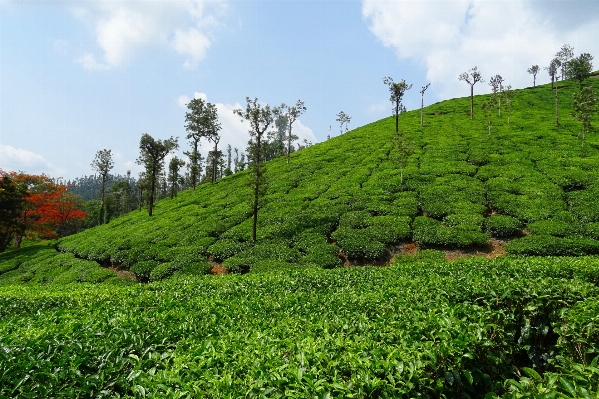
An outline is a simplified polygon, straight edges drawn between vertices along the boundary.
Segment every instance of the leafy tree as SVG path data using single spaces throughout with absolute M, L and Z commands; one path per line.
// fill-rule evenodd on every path
M 474 111 L 473 102 L 473 88 L 476 83 L 480 82 L 484 82 L 481 73 L 478 71 L 476 66 L 469 71 L 462 73 L 459 77 L 459 81 L 464 81 L 470 85 L 470 119 L 473 120 L 473 109 Z
M 303 101 L 298 99 L 294 105 L 290 106 L 283 104 L 279 107 L 280 111 L 284 114 L 287 124 L 288 131 L 285 137 L 286 141 L 286 151 L 287 163 L 290 164 L 290 154 L 292 151 L 292 142 L 298 139 L 298 136 L 292 134 L 292 125 L 301 115 L 305 113 L 307 109 Z
M 233 174 L 232 167 L 232 148 L 230 144 L 228 144 L 227 147 L 227 166 L 224 172 L 224 175 L 227 176 Z
M 383 83 L 389 87 L 390 95 L 390 100 L 393 105 L 393 114 L 395 117 L 395 130 L 396 136 L 398 133 L 398 118 L 401 110 L 403 97 L 406 91 L 412 88 L 412 84 L 408 85 L 404 79 L 399 82 L 394 82 L 391 77 L 383 77 Z
M 579 57 L 575 57 L 567 63 L 565 71 L 567 78 L 578 80 L 579 88 L 582 89 L 584 80 L 589 77 L 592 71 L 593 66 L 592 62 L 593 56 L 588 53 L 582 53 Z
M 252 236 L 252 240 L 256 242 L 257 218 L 260 198 L 264 195 L 266 188 L 265 172 L 263 164 L 263 154 L 265 147 L 265 139 L 264 135 L 274 119 L 273 113 L 269 105 L 262 106 L 258 102 L 258 98 L 251 99 L 246 96 L 246 110 L 236 109 L 233 112 L 250 123 L 250 129 L 249 154 L 252 159 L 250 166 L 250 186 L 253 192 L 252 205 L 253 219 Z
M 25 205 L 25 198 L 27 195 L 26 185 L 18 182 L 13 173 L 12 175 L 0 169 L 0 252 L 5 251 L 13 237 L 14 233 L 25 229 L 20 222 L 20 217 Z
M 595 95 L 591 86 L 583 86 L 579 92 L 573 94 L 573 103 L 574 111 L 573 115 L 581 124 L 581 137 L 582 145 L 584 148 L 585 134 L 591 131 L 592 127 L 591 120 L 592 122 L 593 115 L 597 110 L 597 103 L 598 99 Z
M 561 72 L 561 77 L 562 81 L 565 78 L 567 65 L 568 63 L 574 56 L 573 48 L 570 45 L 566 44 L 561 47 L 560 51 L 557 52 L 555 56 L 560 62 Z
M 175 156 L 169 161 L 169 171 L 168 180 L 170 184 L 171 188 L 171 200 L 175 196 L 178 191 L 179 177 L 180 179 L 179 172 L 180 168 L 184 166 L 185 162 L 177 157 Z
M 140 172 L 135 186 L 139 194 L 139 209 L 141 212 L 143 204 L 148 201 L 147 200 L 148 195 L 146 194 L 151 186 L 146 172 Z
M 533 75 L 533 87 L 536 87 L 536 75 L 538 74 L 539 70 L 540 69 L 538 65 L 532 65 L 531 68 L 528 68 L 527 72 Z
M 110 170 L 114 167 L 114 163 L 112 159 L 111 150 L 102 149 L 98 151 L 94 159 L 91 164 L 92 169 L 100 175 L 102 179 L 101 198 L 101 202 L 102 206 L 100 210 L 99 219 L 99 224 L 102 224 L 104 219 L 104 199 L 106 188 L 106 183 L 108 174 Z
M 198 151 L 198 147 L 202 138 L 206 138 L 210 140 L 215 136 L 218 136 L 218 132 L 221 128 L 218 118 L 217 110 L 215 105 L 204 101 L 203 99 L 193 99 L 188 104 L 188 109 L 191 111 L 186 113 L 186 123 L 185 128 L 188 133 L 186 138 L 190 140 L 192 148 L 191 152 L 184 152 L 190 159 L 190 164 L 189 162 L 191 183 L 193 190 L 197 186 L 201 172 L 200 160 L 201 156 Z M 215 142 L 215 147 L 219 143 Z
M 120 181 L 111 186 L 112 196 L 114 197 L 116 208 L 115 216 L 120 216 L 129 212 L 134 206 L 134 196 L 132 192 L 131 185 L 128 181 Z
M 423 86 L 421 92 L 420 90 L 421 96 L 421 107 L 420 124 L 422 128 L 423 126 L 423 117 L 424 99 L 424 93 L 428 88 L 430 85 L 430 83 L 429 83 L 425 86 Z M 396 121 L 396 132 L 398 128 Z
M 339 111 L 341 112 L 336 115 L 337 117 L 336 121 L 340 123 L 340 134 L 343 134 L 343 124 L 347 125 L 346 126 L 346 133 L 348 130 L 347 124 L 351 121 L 351 117 L 346 114 L 342 111 Z
M 501 116 L 501 98 L 502 84 L 504 80 L 501 76 L 497 74 L 491 78 L 489 84 L 492 88 L 494 100 L 497 105 L 498 111 L 498 116 Z
M 148 203 L 149 211 L 149 216 L 152 216 L 153 207 L 156 190 L 156 184 L 159 176 L 164 167 L 164 160 L 166 156 L 174 150 L 178 148 L 177 138 L 172 137 L 163 141 L 159 139 L 157 141 L 145 132 L 140 139 L 140 155 L 136 162 L 139 164 L 144 166 L 149 185 L 149 199 Z
M 551 79 L 552 87 L 553 90 L 554 88 L 554 82 L 558 79 L 559 79 L 558 75 L 560 68 L 562 64 L 560 60 L 561 59 L 555 58 L 550 62 L 549 66 L 544 68 L 548 73 Z

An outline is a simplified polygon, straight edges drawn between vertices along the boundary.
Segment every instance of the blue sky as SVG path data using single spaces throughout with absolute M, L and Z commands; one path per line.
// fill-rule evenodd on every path
M 273 106 L 303 100 L 308 109 L 294 126 L 295 133 L 316 143 L 325 140 L 331 126 L 333 135 L 340 134 L 335 115 L 342 110 L 352 117 L 351 129 L 390 115 L 391 108 L 382 77 L 404 78 L 415 86 L 404 98 L 408 110 L 420 106 L 420 88 L 431 81 L 425 103 L 468 95 L 468 88 L 456 77 L 476 64 L 487 79 L 498 72 L 514 87 L 527 87 L 533 82 L 525 69 L 534 63 L 545 66 L 564 42 L 572 45 L 577 53 L 588 52 L 599 58 L 599 49 L 593 39 L 599 36 L 599 2 L 590 0 L 572 1 L 369 0 L 319 1 L 284 0 L 272 1 L 206 1 L 202 0 L 158 1 L 144 0 L 36 1 L 0 0 L 0 168 L 72 178 L 92 173 L 90 164 L 99 149 L 111 149 L 116 157 L 113 173 L 138 172 L 142 169 L 136 163 L 140 136 L 146 132 L 156 138 L 179 137 L 179 155 L 188 148 L 184 127 L 185 103 L 195 96 L 216 104 L 223 126 L 221 143 L 244 149 L 248 138 L 247 127 L 231 111 L 244 105 L 246 95 Z M 474 88 L 477 93 L 490 92 L 486 83 Z M 549 80 L 542 71 L 536 79 L 541 84 Z

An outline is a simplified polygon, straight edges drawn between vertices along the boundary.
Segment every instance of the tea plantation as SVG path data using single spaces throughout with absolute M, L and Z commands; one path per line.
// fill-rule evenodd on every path
M 512 107 L 491 117 L 492 129 L 479 107 L 488 96 L 475 96 L 475 119 L 469 120 L 469 98 L 449 100 L 425 108 L 425 126 L 420 128 L 420 110 L 401 114 L 399 123 L 410 144 L 410 156 L 401 171 L 393 145 L 394 120 L 387 118 L 294 153 L 289 164 L 282 158 L 267 163 L 268 188 L 260 207 L 257 242 L 251 242 L 250 194 L 245 171 L 182 193 L 173 199 L 158 202 L 151 217 L 139 210 L 77 235 L 0 255 L 0 398 L 27 397 L 173 397 L 231 398 L 246 397 L 533 398 L 599 398 L 599 131 L 591 132 L 582 143 L 579 124 L 571 115 L 575 82 L 559 82 L 560 126 L 554 127 L 554 94 L 548 85 L 516 91 Z M 473 258 L 447 262 L 443 251 L 490 251 L 491 243 L 504 244 L 508 255 L 494 259 Z M 206 275 L 217 263 L 231 273 L 224 276 Z M 420 249 L 414 257 L 400 252 L 405 243 Z M 387 267 L 340 267 L 367 264 L 391 265 Z M 588 79 L 598 91 L 599 79 Z

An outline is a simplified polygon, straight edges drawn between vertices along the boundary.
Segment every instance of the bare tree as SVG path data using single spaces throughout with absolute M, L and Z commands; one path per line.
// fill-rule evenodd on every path
M 470 119 L 473 120 L 473 88 L 476 83 L 480 82 L 484 82 L 481 73 L 478 71 L 476 66 L 469 71 L 462 73 L 459 77 L 459 81 L 464 81 L 470 85 Z
M 247 105 L 245 110 L 235 108 L 234 113 L 240 116 L 243 120 L 247 120 L 250 124 L 250 144 L 249 148 L 252 161 L 250 165 L 250 183 L 253 193 L 253 202 L 252 206 L 253 212 L 253 217 L 252 240 L 256 241 L 257 220 L 260 197 L 264 195 L 266 184 L 264 176 L 263 157 L 266 142 L 263 140 L 266 132 L 269 127 L 274 121 L 274 117 L 271 109 L 269 105 L 261 106 L 256 97 L 252 100 L 246 96 Z
M 337 117 L 336 121 L 340 123 L 340 133 L 343 134 L 343 124 L 345 124 L 346 128 L 345 132 L 346 131 L 347 133 L 348 129 L 347 124 L 351 121 L 351 117 L 346 114 L 342 111 L 339 111 L 341 112 L 336 115 Z
M 510 118 L 511 108 L 513 103 L 513 99 L 515 95 L 515 93 L 512 89 L 512 85 L 506 85 L 503 90 L 502 94 L 504 101 L 504 107 L 507 112 L 508 116 L 508 126 L 510 123 Z
M 423 126 L 423 117 L 424 99 L 424 94 L 430 85 L 430 83 L 429 83 L 425 86 L 423 86 L 421 92 L 420 90 L 421 96 L 421 107 L 420 124 L 422 128 Z M 397 131 L 397 127 L 396 125 L 396 129 Z
M 505 80 L 501 77 L 502 76 L 497 74 L 491 78 L 489 84 L 492 88 L 493 93 L 495 101 L 496 101 L 498 110 L 498 116 L 501 116 L 501 98 L 502 82 Z
M 395 117 L 395 135 L 399 134 L 398 129 L 398 118 L 401 110 L 403 97 L 406 91 L 412 88 L 412 84 L 408 85 L 404 79 L 399 82 L 394 82 L 391 77 L 383 77 L 383 83 L 389 87 L 390 95 L 390 100 L 393 105 L 393 114 Z
M 101 200 L 101 204 L 99 216 L 99 224 L 103 224 L 104 220 L 105 202 L 105 196 L 107 177 L 110 170 L 114 167 L 114 163 L 112 159 L 111 150 L 104 149 L 97 152 L 94 159 L 91 164 L 92 169 L 98 173 L 102 177 Z
M 528 73 L 533 75 L 533 87 L 536 87 L 536 75 L 538 74 L 539 70 L 540 69 L 538 65 L 534 65 L 526 71 L 528 72 Z

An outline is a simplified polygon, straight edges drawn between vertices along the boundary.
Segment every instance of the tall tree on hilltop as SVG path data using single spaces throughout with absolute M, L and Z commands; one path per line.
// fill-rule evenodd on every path
M 214 135 L 218 136 L 218 132 L 221 128 L 218 118 L 217 110 L 215 105 L 207 102 L 200 98 L 191 100 L 187 106 L 190 111 L 186 113 L 186 123 L 185 128 L 188 133 L 186 137 L 190 142 L 193 150 L 184 153 L 190 157 L 190 176 L 193 189 L 199 184 L 199 176 L 201 173 L 201 167 L 199 164 L 200 155 L 198 151 L 198 147 L 202 138 L 206 138 L 210 140 Z
M 178 189 L 179 177 L 179 172 L 180 168 L 184 166 L 185 162 L 176 156 L 174 156 L 169 162 L 169 169 L 168 180 L 170 184 L 171 188 L 171 192 L 170 194 L 172 200 L 176 194 L 179 190 Z
M 421 92 L 420 90 L 421 96 L 421 107 L 420 124 L 422 128 L 423 126 L 423 117 L 424 99 L 424 94 L 430 85 L 430 83 L 429 83 L 425 86 L 423 86 Z M 397 123 L 396 125 L 396 131 L 398 128 Z
M 395 135 L 399 134 L 398 127 L 398 118 L 401 110 L 402 102 L 403 97 L 406 91 L 412 88 L 412 84 L 408 85 L 404 79 L 399 82 L 394 82 L 391 77 L 383 77 L 383 83 L 388 86 L 390 94 L 390 100 L 393 105 L 393 114 L 395 118 Z
M 569 61 L 566 66 L 565 72 L 568 78 L 577 80 L 579 85 L 579 89 L 582 89 L 584 80 L 589 77 L 592 71 L 593 66 L 592 62 L 593 56 L 588 53 L 584 53 L 577 57 L 576 57 Z
M 470 85 L 470 119 L 473 120 L 473 109 L 474 111 L 473 102 L 473 88 L 476 83 L 480 82 L 484 82 L 481 73 L 478 71 L 476 66 L 469 71 L 462 73 L 459 77 L 459 81 L 464 81 Z
M 220 136 L 216 135 L 218 134 L 214 134 L 210 136 L 209 135 L 209 140 L 213 142 L 214 144 L 214 148 L 211 152 L 212 156 L 212 183 L 215 183 L 217 179 L 217 169 L 218 163 L 222 154 L 222 152 L 218 150 L 218 144 L 220 140 Z M 219 125 L 219 130 L 220 128 L 220 123 Z
M 551 79 L 551 84 L 552 84 L 551 88 L 554 89 L 554 82 L 557 80 L 559 71 L 561 66 L 561 62 L 558 58 L 554 58 L 550 63 L 548 67 L 544 67 L 544 68 L 548 73 Z
M 301 115 L 305 113 L 307 109 L 303 101 L 298 99 L 294 105 L 288 106 L 282 103 L 281 107 L 284 111 L 287 121 L 287 125 L 288 131 L 286 135 L 286 151 L 287 163 L 290 164 L 290 155 L 292 147 L 292 142 L 298 139 L 298 136 L 292 134 L 292 125 Z
M 260 197 L 264 195 L 266 188 L 265 172 L 263 164 L 263 153 L 266 147 L 265 136 L 266 131 L 273 122 L 274 118 L 272 111 L 269 105 L 261 106 L 256 97 L 252 100 L 246 96 L 247 105 L 245 110 L 235 108 L 234 113 L 250 123 L 250 128 L 249 155 L 253 161 L 250 164 L 250 186 L 253 192 L 252 210 L 253 214 L 252 241 L 256 241 L 257 220 Z
M 557 52 L 555 56 L 560 62 L 561 72 L 561 79 L 563 80 L 566 75 L 566 68 L 568 63 L 574 56 L 574 49 L 568 44 L 566 44 L 561 47 L 560 51 Z
M 582 147 L 584 147 L 585 133 L 590 132 L 592 128 L 591 122 L 594 114 L 597 110 L 597 103 L 598 99 L 595 95 L 591 86 L 583 86 L 579 92 L 573 94 L 573 103 L 574 111 L 573 115 L 581 124 L 581 135 Z
M 149 213 L 152 217 L 154 200 L 156 191 L 156 186 L 160 173 L 164 167 L 164 160 L 166 156 L 174 150 L 178 148 L 177 138 L 171 138 L 163 140 L 156 140 L 145 132 L 140 139 L 140 155 L 136 162 L 144 166 L 149 187 L 149 199 L 148 203 Z
M 114 163 L 112 159 L 111 150 L 104 149 L 98 151 L 94 159 L 91 164 L 92 169 L 98 173 L 102 177 L 101 198 L 101 205 L 99 219 L 99 224 L 103 224 L 104 218 L 105 208 L 105 197 L 106 183 L 109 171 L 114 167 Z
M 337 117 L 336 121 L 340 123 L 340 134 L 343 134 L 343 124 L 347 125 L 346 126 L 346 133 L 348 130 L 347 124 L 351 121 L 351 117 L 343 112 L 344 111 L 341 111 L 336 115 Z
M 501 98 L 502 84 L 504 80 L 501 76 L 502 75 L 497 74 L 491 78 L 489 84 L 492 88 L 493 93 L 495 101 L 497 105 L 498 111 L 498 116 L 501 116 Z
M 538 65 L 534 65 L 527 69 L 527 71 L 528 73 L 533 75 L 533 87 L 536 87 L 536 75 L 538 74 L 539 70 L 540 69 Z

